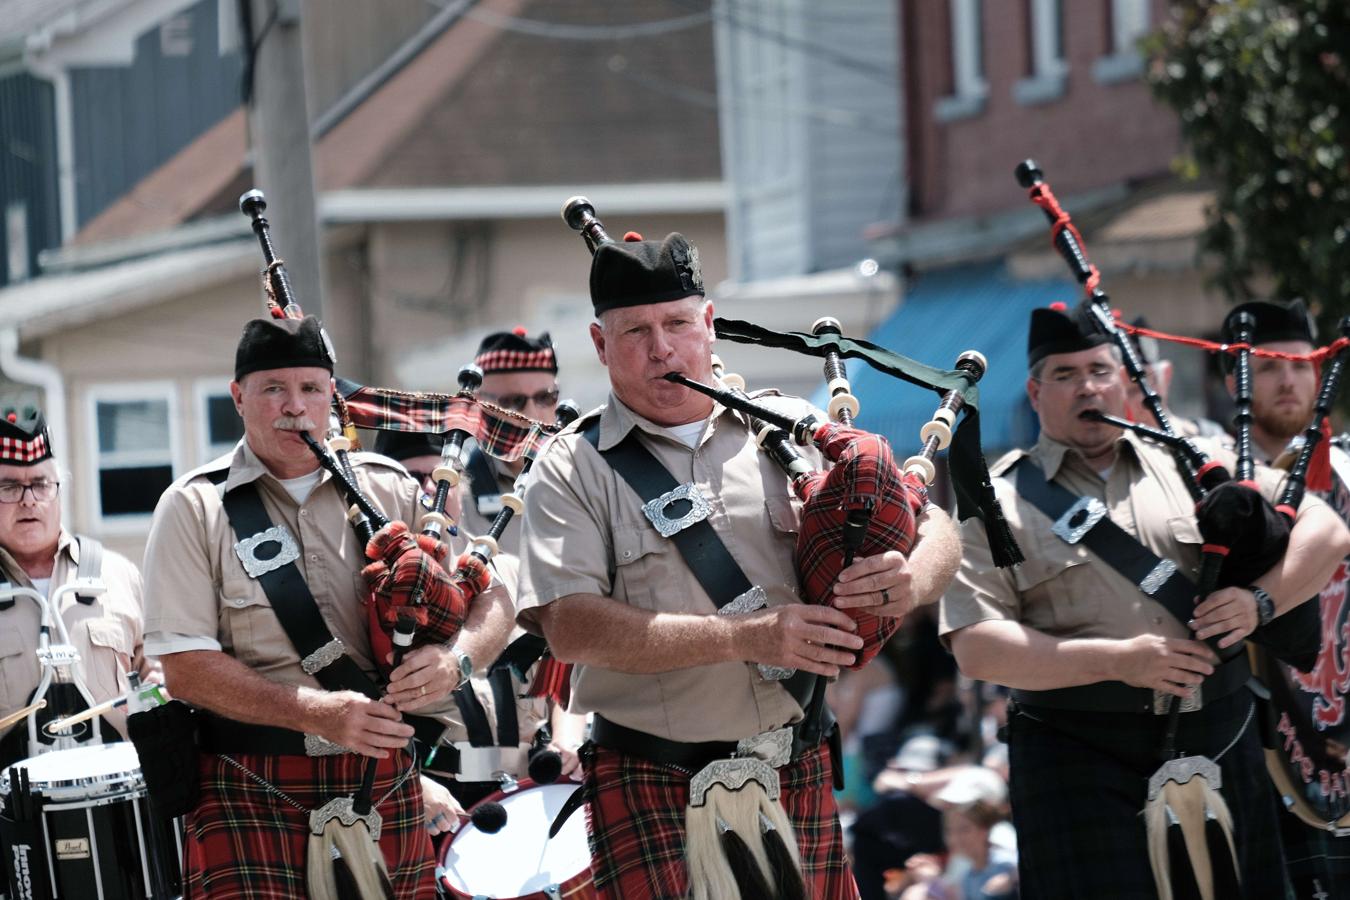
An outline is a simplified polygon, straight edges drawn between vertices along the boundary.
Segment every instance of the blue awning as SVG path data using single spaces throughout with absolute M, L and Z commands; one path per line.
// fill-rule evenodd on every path
M 988 359 L 989 369 L 979 384 L 982 442 L 991 459 L 998 450 L 1031 443 L 1038 427 L 1025 395 L 1027 334 L 1031 310 L 1056 301 L 1077 302 L 1081 290 L 1071 279 L 1015 280 L 1009 276 L 1001 262 L 922 273 L 912 284 L 900 308 L 866 337 L 871 342 L 937 367 L 951 368 L 959 354 L 968 349 L 978 350 Z M 861 406 L 858 426 L 887 437 L 901 459 L 919 447 L 919 430 L 932 416 L 937 396 L 881 373 L 857 360 L 848 360 L 850 381 Z M 823 386 L 812 399 L 822 408 L 826 405 Z

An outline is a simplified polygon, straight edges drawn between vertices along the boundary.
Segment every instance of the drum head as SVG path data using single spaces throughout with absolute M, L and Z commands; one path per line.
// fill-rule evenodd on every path
M 548 840 L 548 829 L 566 801 L 579 786 L 568 783 L 525 787 L 509 794 L 494 794 L 482 802 L 499 802 L 507 811 L 507 824 L 493 835 L 482 832 L 470 823 L 464 825 L 445 848 L 442 864 L 445 882 L 454 889 L 470 896 L 478 894 L 501 898 L 514 898 L 541 891 L 551 884 L 562 884 L 588 870 L 590 857 L 583 809 L 574 812 L 554 839 Z
M 1320 596 L 1323 644 L 1313 671 L 1304 674 L 1274 659 L 1260 647 L 1252 647 L 1253 670 L 1270 689 L 1275 719 L 1276 749 L 1267 751 L 1268 768 L 1286 806 L 1307 824 L 1339 834 L 1350 834 L 1350 772 L 1347 768 L 1347 750 L 1350 746 L 1350 603 L 1346 603 L 1350 577 L 1350 568 L 1343 562 Z
M 32 788 L 48 795 L 57 790 L 94 788 L 100 791 L 141 785 L 141 778 L 138 755 L 130 741 L 107 744 L 53 751 L 23 760 L 13 765 L 26 767 Z M 11 770 L 7 768 L 0 776 L 0 793 L 8 793 Z

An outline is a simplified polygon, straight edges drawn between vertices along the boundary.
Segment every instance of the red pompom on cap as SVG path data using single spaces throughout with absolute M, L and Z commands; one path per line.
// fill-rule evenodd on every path
M 1063 312 L 1067 311 L 1067 304 L 1060 301 L 1049 303 L 1049 309 L 1059 312 Z
M 512 333 L 519 337 L 525 337 L 527 334 L 527 329 L 523 326 L 517 326 L 512 329 Z
M 629 231 L 624 234 L 623 239 L 624 242 L 639 242 L 645 240 L 640 233 L 633 231 Z

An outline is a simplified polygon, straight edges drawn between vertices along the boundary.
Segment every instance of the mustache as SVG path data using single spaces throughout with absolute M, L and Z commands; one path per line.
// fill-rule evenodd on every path
M 314 421 L 310 418 L 306 416 L 284 416 L 276 418 L 272 423 L 273 428 L 278 430 L 311 432 L 317 427 Z

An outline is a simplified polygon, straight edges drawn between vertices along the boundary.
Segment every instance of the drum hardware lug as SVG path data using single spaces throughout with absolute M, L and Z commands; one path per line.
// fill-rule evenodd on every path
M 512 793 L 519 789 L 519 785 L 517 779 L 509 773 L 503 771 L 496 773 L 496 777 L 499 783 L 502 793 Z
M 562 900 L 561 886 L 557 883 L 548 885 L 543 889 L 549 900 Z
M 37 650 L 37 654 L 40 662 L 46 665 L 58 667 L 67 667 L 78 663 L 81 659 L 79 652 L 72 644 L 51 644 L 45 648 Z

